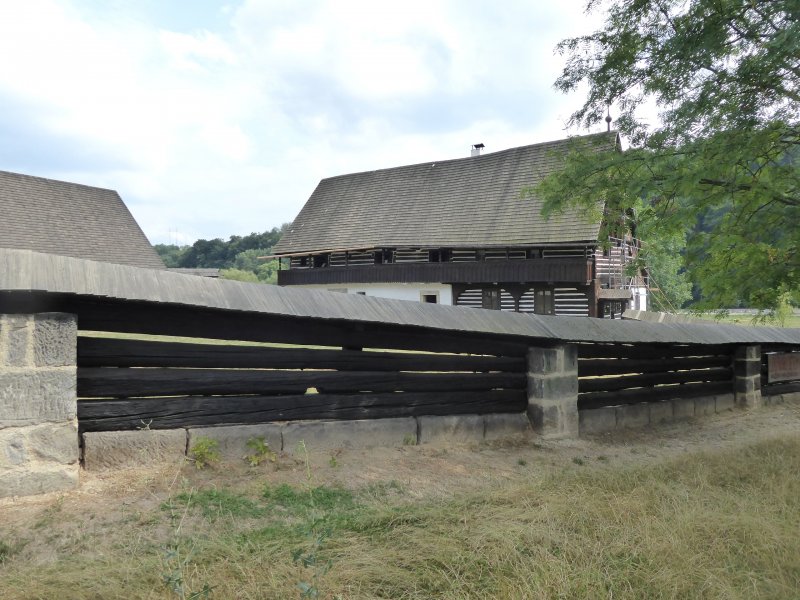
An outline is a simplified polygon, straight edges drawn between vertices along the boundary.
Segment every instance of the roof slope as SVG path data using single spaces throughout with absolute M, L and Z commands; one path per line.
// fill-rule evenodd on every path
M 40 252 L 146 268 L 165 269 L 164 265 L 116 191 L 8 172 L 0 171 L 0 247 L 32 250 Z
M 597 241 L 600 223 L 589 220 L 578 211 L 569 211 L 545 221 L 540 214 L 542 202 L 534 197 L 521 198 L 521 190 L 536 183 L 559 168 L 565 155 L 577 145 L 593 151 L 614 149 L 618 139 L 616 132 L 611 132 L 520 147 L 473 157 L 351 174 L 323 179 L 319 184 L 293 223 L 274 249 L 275 254 L 329 249 L 380 247 L 480 247 Z

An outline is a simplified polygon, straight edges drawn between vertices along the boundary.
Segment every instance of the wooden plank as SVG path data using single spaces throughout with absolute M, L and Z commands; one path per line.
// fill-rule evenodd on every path
M 581 393 L 578 398 L 578 410 L 597 408 L 609 406 L 629 404 L 670 399 L 693 398 L 733 392 L 733 385 L 729 382 L 706 382 L 669 385 L 652 388 L 627 389 L 618 391 Z
M 590 376 L 596 376 L 631 373 L 648 373 L 683 370 L 718 367 L 729 367 L 731 363 L 731 356 L 725 355 L 721 356 L 713 356 L 649 359 L 580 359 L 578 363 L 578 371 L 579 377 Z
M 130 397 L 153 396 L 265 394 L 303 394 L 310 388 L 315 388 L 321 392 L 338 392 L 451 391 L 473 391 L 497 389 L 526 389 L 526 375 L 521 373 L 444 373 L 304 371 L 195 369 L 127 368 L 79 368 L 77 372 L 77 393 L 79 397 Z
M 315 419 L 361 419 L 427 415 L 480 414 L 524 411 L 527 404 L 526 392 L 518 390 L 501 390 L 489 392 L 454 392 L 333 395 L 317 394 L 278 396 L 214 397 L 191 397 L 156 399 L 112 400 L 78 400 L 79 431 L 104 431 L 148 428 L 157 429 L 206 425 L 218 425 L 240 423 L 259 423 L 290 420 Z
M 527 366 L 523 357 L 505 357 L 470 355 L 415 354 L 409 353 L 315 349 L 303 348 L 276 348 L 249 346 L 199 344 L 107 338 L 78 337 L 78 367 L 100 367 L 107 366 L 130 367 L 256 368 L 289 369 L 325 369 L 371 371 L 427 371 L 524 372 Z
M 800 352 L 794 353 L 777 353 L 767 354 L 767 383 L 773 383 L 784 382 L 800 380 Z
M 610 377 L 579 379 L 579 392 L 600 392 L 621 390 L 631 388 L 649 388 L 660 385 L 676 383 L 682 383 L 716 381 L 723 381 L 732 382 L 732 368 L 718 368 L 660 373 L 651 373 L 639 375 L 630 375 L 618 377 Z
M 772 384 L 770 385 L 762 386 L 761 391 L 762 395 L 767 396 L 800 392 L 800 382 L 791 382 L 789 383 Z
M 662 346 L 639 344 L 632 345 L 626 344 L 586 344 L 582 343 L 577 345 L 579 359 L 613 358 L 626 359 L 654 359 L 698 356 L 730 356 L 732 352 L 732 346 L 724 345 L 695 345 L 687 346 L 666 344 Z

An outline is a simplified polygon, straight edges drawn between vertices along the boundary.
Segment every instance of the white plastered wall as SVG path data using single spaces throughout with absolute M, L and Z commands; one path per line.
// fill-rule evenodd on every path
M 306 285 L 290 286 L 311 289 L 345 292 L 349 294 L 364 293 L 364 295 L 391 299 L 420 302 L 423 294 L 438 294 L 438 304 L 453 305 L 452 290 L 450 285 L 437 283 L 397 283 L 395 284 L 376 284 Z

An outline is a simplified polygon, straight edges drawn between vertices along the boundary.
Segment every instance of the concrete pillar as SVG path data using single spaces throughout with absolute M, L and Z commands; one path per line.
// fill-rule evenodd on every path
M 579 420 L 577 404 L 578 392 L 577 349 L 575 345 L 567 344 L 549 348 L 528 348 L 528 416 L 535 432 L 549 438 L 577 438 L 579 433 Z
M 734 369 L 734 387 L 735 403 L 739 406 L 750 408 L 756 408 L 762 406 L 761 383 L 761 350 L 759 345 L 751 345 L 747 346 L 738 346 L 735 351 L 733 365 Z
M 0 315 L 0 497 L 23 496 L 71 489 L 77 487 L 79 466 L 79 445 L 77 424 L 76 371 L 76 352 L 77 332 L 75 316 L 61 313 L 43 313 L 22 315 Z

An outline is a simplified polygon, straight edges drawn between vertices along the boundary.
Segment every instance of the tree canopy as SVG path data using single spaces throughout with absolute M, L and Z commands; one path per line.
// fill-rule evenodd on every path
M 687 246 L 681 255 L 688 274 L 701 291 L 702 307 L 721 308 L 742 304 L 773 311 L 792 296 L 797 301 L 800 281 L 800 5 L 796 0 L 615 0 L 610 3 L 591 0 L 586 10 L 608 9 L 603 28 L 590 35 L 565 40 L 557 47 L 568 59 L 555 87 L 565 92 L 588 89 L 584 104 L 571 116 L 570 125 L 589 128 L 602 124 L 610 106 L 617 113 L 615 126 L 631 145 L 626 151 L 569 155 L 563 172 L 547 178 L 536 190 L 545 202 L 545 213 L 558 211 L 571 204 L 594 208 L 600 200 L 615 214 L 636 214 L 636 218 L 664 236 L 687 236 Z M 656 123 L 647 122 L 647 110 L 655 106 L 660 114 Z
M 265 283 L 276 283 L 278 267 L 277 260 L 261 261 L 257 257 L 271 254 L 272 248 L 290 224 L 283 225 L 261 233 L 252 233 L 246 236 L 231 236 L 228 241 L 218 238 L 210 240 L 199 239 L 190 246 L 159 244 L 154 247 L 168 267 L 189 268 L 219 268 L 221 277 L 243 281 L 259 281 Z

